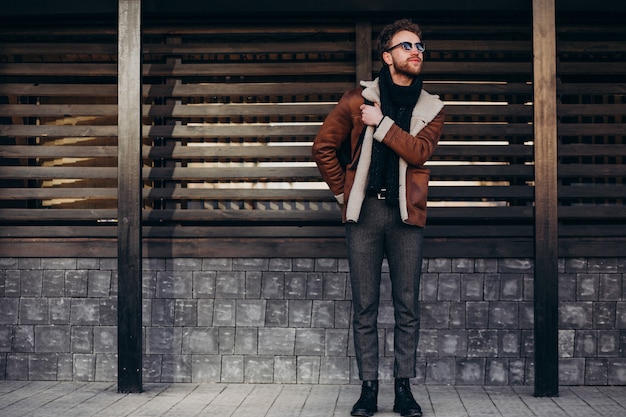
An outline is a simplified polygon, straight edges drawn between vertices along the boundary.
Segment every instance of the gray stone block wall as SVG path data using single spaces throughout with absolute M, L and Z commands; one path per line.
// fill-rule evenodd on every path
M 316 258 L 155 259 L 144 259 L 143 302 L 144 382 L 217 382 L 345 384 L 358 383 L 351 328 L 351 294 L 346 259 Z M 115 259 L 81 258 L 0 258 L 0 378 L 14 380 L 116 381 L 117 375 L 117 263 Z M 421 326 L 416 382 L 431 384 L 481 385 L 527 385 L 533 383 L 533 262 L 528 259 L 467 259 L 433 258 L 424 260 L 421 287 Z M 559 261 L 559 329 L 560 383 L 564 385 L 626 385 L 626 259 L 596 259 L 578 258 Z M 379 325 L 381 361 L 380 372 L 382 380 L 393 378 L 393 314 L 388 273 L 384 268 Z

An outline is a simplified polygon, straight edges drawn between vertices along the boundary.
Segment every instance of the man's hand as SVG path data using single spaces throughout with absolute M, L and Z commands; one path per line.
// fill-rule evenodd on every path
M 374 105 L 370 105 L 362 104 L 360 107 L 362 119 L 363 123 L 369 126 L 374 126 L 374 127 L 378 126 L 384 117 L 381 110 L 379 103 L 374 103 Z

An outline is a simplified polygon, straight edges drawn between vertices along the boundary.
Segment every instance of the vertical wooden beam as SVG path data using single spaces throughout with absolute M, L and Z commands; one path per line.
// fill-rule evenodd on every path
M 142 392 L 142 268 L 141 203 L 142 182 L 141 173 L 142 163 L 141 148 L 142 142 L 141 119 L 141 0 L 118 0 L 118 120 L 118 267 L 118 392 Z
M 534 299 L 535 397 L 558 396 L 559 369 L 558 364 L 558 242 L 557 225 L 558 221 L 557 178 L 557 165 L 558 161 L 557 146 L 556 59 L 556 31 L 555 0 L 533 0 L 533 14 L 534 130 L 535 186 L 535 254 Z
M 358 86 L 361 80 L 371 80 L 373 68 L 372 61 L 372 26 L 370 21 L 364 21 L 356 21 L 356 81 Z

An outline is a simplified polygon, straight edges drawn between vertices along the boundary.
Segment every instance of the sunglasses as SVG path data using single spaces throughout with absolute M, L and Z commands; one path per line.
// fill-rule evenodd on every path
M 400 46 L 401 46 L 403 50 L 408 52 L 412 50 L 412 49 L 414 45 L 418 52 L 424 52 L 425 50 L 425 44 L 421 42 L 412 43 L 407 41 L 405 41 L 397 44 L 391 47 L 386 49 L 385 51 L 388 52 Z

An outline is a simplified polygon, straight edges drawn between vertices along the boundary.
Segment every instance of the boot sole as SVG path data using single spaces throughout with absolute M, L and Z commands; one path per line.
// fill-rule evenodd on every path
M 370 417 L 374 415 L 374 413 L 378 411 L 376 408 L 374 411 L 370 411 L 362 409 L 358 410 L 354 410 L 351 412 L 351 416 L 362 417 Z
M 393 412 L 402 414 L 401 415 L 401 417 L 422 417 L 423 415 L 423 413 L 419 411 L 407 413 L 408 414 L 403 414 L 401 410 L 395 405 L 394 404 L 393 411 Z

